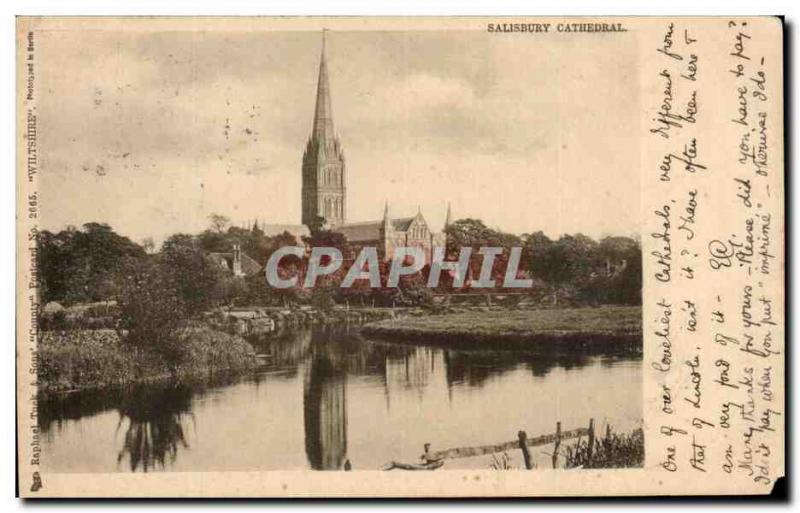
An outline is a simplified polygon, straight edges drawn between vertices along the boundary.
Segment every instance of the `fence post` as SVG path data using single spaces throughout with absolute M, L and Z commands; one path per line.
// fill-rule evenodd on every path
M 560 446 L 561 440 L 561 423 L 562 422 L 558 421 L 556 427 L 556 439 L 553 453 L 552 458 L 552 463 L 553 469 L 557 469 L 557 464 L 558 454 Z
M 525 465 L 526 469 L 531 470 L 533 467 L 531 457 L 529 449 L 527 445 L 527 436 L 525 431 L 518 431 L 519 446 L 522 452 Z
M 594 424 L 594 420 L 595 419 L 591 418 L 589 423 L 588 432 L 588 439 L 587 454 L 589 463 L 592 460 L 594 448 L 595 439 Z

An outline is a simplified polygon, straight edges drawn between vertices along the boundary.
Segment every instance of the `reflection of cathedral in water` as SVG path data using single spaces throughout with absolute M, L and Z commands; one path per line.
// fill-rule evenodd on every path
M 546 376 L 556 365 L 567 369 L 586 364 L 587 355 L 551 355 L 545 359 L 540 355 L 511 352 L 454 351 L 438 348 L 374 342 L 361 339 L 356 333 L 345 329 L 323 328 L 293 332 L 287 336 L 273 338 L 263 350 L 271 356 L 268 367 L 273 374 L 292 375 L 304 366 L 303 410 L 305 447 L 308 464 L 313 470 L 343 470 L 348 466 L 347 382 L 357 383 L 360 378 L 378 378 L 383 382 L 386 411 L 396 408 L 411 412 L 410 406 L 418 401 L 434 401 L 441 393 L 452 399 L 452 388 L 462 386 L 483 386 L 495 376 L 520 368 L 526 369 L 535 376 Z
M 355 326 L 317 327 L 310 329 L 294 329 L 251 340 L 261 363 L 253 376 L 218 375 L 210 378 L 73 394 L 40 400 L 37 419 L 43 441 L 51 445 L 66 433 L 82 444 L 79 449 L 62 448 L 55 465 L 70 466 L 78 451 L 88 451 L 81 421 L 106 429 L 103 412 L 117 410 L 108 427 L 113 444 L 107 449 L 117 470 L 138 471 L 167 470 L 179 465 L 191 465 L 222 450 L 228 459 L 229 436 L 220 444 L 219 436 L 229 432 L 209 420 L 208 411 L 217 411 L 222 399 L 259 409 L 260 420 L 271 428 L 245 423 L 263 447 L 257 447 L 258 461 L 270 468 L 310 468 L 320 470 L 339 470 L 371 468 L 387 462 L 368 461 L 386 454 L 391 459 L 399 442 L 411 436 L 408 431 L 418 424 L 426 437 L 435 430 L 455 429 L 446 425 L 450 418 L 467 417 L 456 428 L 472 429 L 473 398 L 480 388 L 502 384 L 503 375 L 513 372 L 512 389 L 536 390 L 539 382 L 554 368 L 570 369 L 588 366 L 595 356 L 512 352 L 459 351 L 435 347 L 386 343 L 361 338 Z M 599 362 L 602 366 L 614 364 L 614 356 L 601 356 Z M 302 406 L 295 398 L 294 393 L 302 394 Z M 236 422 L 233 418 L 221 420 L 220 424 Z M 242 464 L 252 469 L 253 459 Z
M 431 377 L 435 372 L 437 366 L 436 355 L 430 347 L 418 347 L 410 348 L 408 354 L 404 355 L 402 359 L 387 359 L 386 366 L 386 385 L 390 392 L 394 385 L 414 389 L 421 391 L 429 384 Z
M 301 330 L 270 338 L 258 350 L 268 357 L 265 366 L 272 376 L 291 377 L 303 368 L 303 414 L 305 450 L 309 466 L 316 470 L 340 470 L 348 468 L 347 379 L 378 378 L 383 382 L 386 410 L 409 406 L 409 390 L 418 401 L 432 394 L 432 404 L 441 392 L 452 399 L 453 386 L 483 386 L 493 377 L 518 368 L 525 368 L 535 376 L 545 376 L 555 365 L 569 369 L 586 363 L 586 355 L 550 355 L 547 359 L 539 355 L 514 353 L 462 352 L 430 347 L 382 343 L 363 340 L 355 333 L 345 329 L 318 328 L 311 330 Z
M 310 362 L 305 380 L 304 397 L 305 448 L 310 466 L 316 470 L 338 470 L 343 467 L 347 451 L 347 421 L 345 391 L 345 372 L 335 355 L 321 347 L 312 347 Z

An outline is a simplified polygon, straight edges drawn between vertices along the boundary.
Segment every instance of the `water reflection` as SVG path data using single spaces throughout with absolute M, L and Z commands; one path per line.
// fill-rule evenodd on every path
M 379 377 L 386 386 L 399 385 L 409 388 L 420 389 L 426 386 L 437 369 L 437 360 L 444 369 L 448 385 L 461 384 L 480 386 L 486 381 L 516 368 L 525 367 L 535 376 L 544 377 L 554 368 L 572 369 L 587 365 L 594 358 L 602 356 L 602 362 L 613 362 L 619 360 L 620 356 L 564 353 L 540 354 L 522 351 L 456 351 L 435 347 L 386 343 L 362 339 L 356 330 L 344 327 L 283 333 L 271 338 L 264 338 L 252 341 L 261 355 L 265 358 L 264 368 L 275 373 L 290 376 L 296 373 L 300 364 L 308 360 L 324 374 L 330 366 L 342 375 Z
M 171 464 L 175 462 L 179 448 L 188 448 L 184 425 L 187 420 L 193 420 L 191 413 L 191 402 L 193 393 L 190 387 L 178 386 L 176 387 L 155 387 L 139 388 L 124 397 L 119 409 L 118 431 L 122 426 L 126 425 L 122 448 L 118 453 L 117 462 L 121 463 L 126 460 L 131 471 L 141 470 L 145 472 L 152 469 L 157 465 L 163 468 L 168 457 Z
M 344 465 L 347 448 L 347 427 L 345 381 L 345 371 L 335 352 L 331 352 L 328 345 L 315 345 L 311 352 L 311 359 L 305 379 L 304 392 L 304 411 L 305 447 L 309 465 L 316 470 L 338 470 Z
M 458 445 L 499 442 L 523 427 L 550 430 L 557 417 L 569 424 L 584 421 L 589 409 L 605 414 L 640 419 L 640 386 L 625 387 L 639 376 L 639 367 L 623 357 L 606 355 L 536 354 L 525 352 L 454 351 L 435 347 L 384 343 L 361 339 L 357 330 L 342 327 L 299 330 L 252 340 L 261 363 L 259 370 L 250 376 L 228 377 L 171 385 L 148 385 L 126 390 L 81 393 L 40 403 L 39 421 L 51 465 L 64 471 L 108 471 L 108 464 L 114 462 L 118 471 L 199 470 L 218 468 L 309 468 L 317 470 L 342 470 L 352 461 L 360 468 L 377 468 L 402 452 L 418 455 L 423 442 Z M 248 439 L 248 452 L 231 448 Z M 93 452 L 91 461 L 82 451 Z

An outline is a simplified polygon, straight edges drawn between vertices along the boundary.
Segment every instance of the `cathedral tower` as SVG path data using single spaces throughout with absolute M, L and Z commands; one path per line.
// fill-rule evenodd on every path
M 315 225 L 321 217 L 327 225 L 333 226 L 345 223 L 346 214 L 345 157 L 338 138 L 335 134 L 332 116 L 332 109 L 325 52 L 325 32 L 323 31 L 322 45 L 313 128 L 303 156 L 302 173 L 302 223 L 309 226 Z

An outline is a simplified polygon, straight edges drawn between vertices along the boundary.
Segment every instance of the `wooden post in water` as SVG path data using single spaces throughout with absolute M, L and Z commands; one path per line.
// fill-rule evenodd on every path
M 556 439 L 553 453 L 552 458 L 552 462 L 553 470 L 557 468 L 558 453 L 560 448 L 561 438 L 561 422 L 558 420 L 556 428 Z
M 519 431 L 518 434 L 519 446 L 522 452 L 525 465 L 526 469 L 531 470 L 533 466 L 529 449 L 527 445 L 527 436 L 525 431 Z
M 595 439 L 594 424 L 594 420 L 595 419 L 591 418 L 589 423 L 588 432 L 588 439 L 587 454 L 589 463 L 592 460 L 594 448 Z

